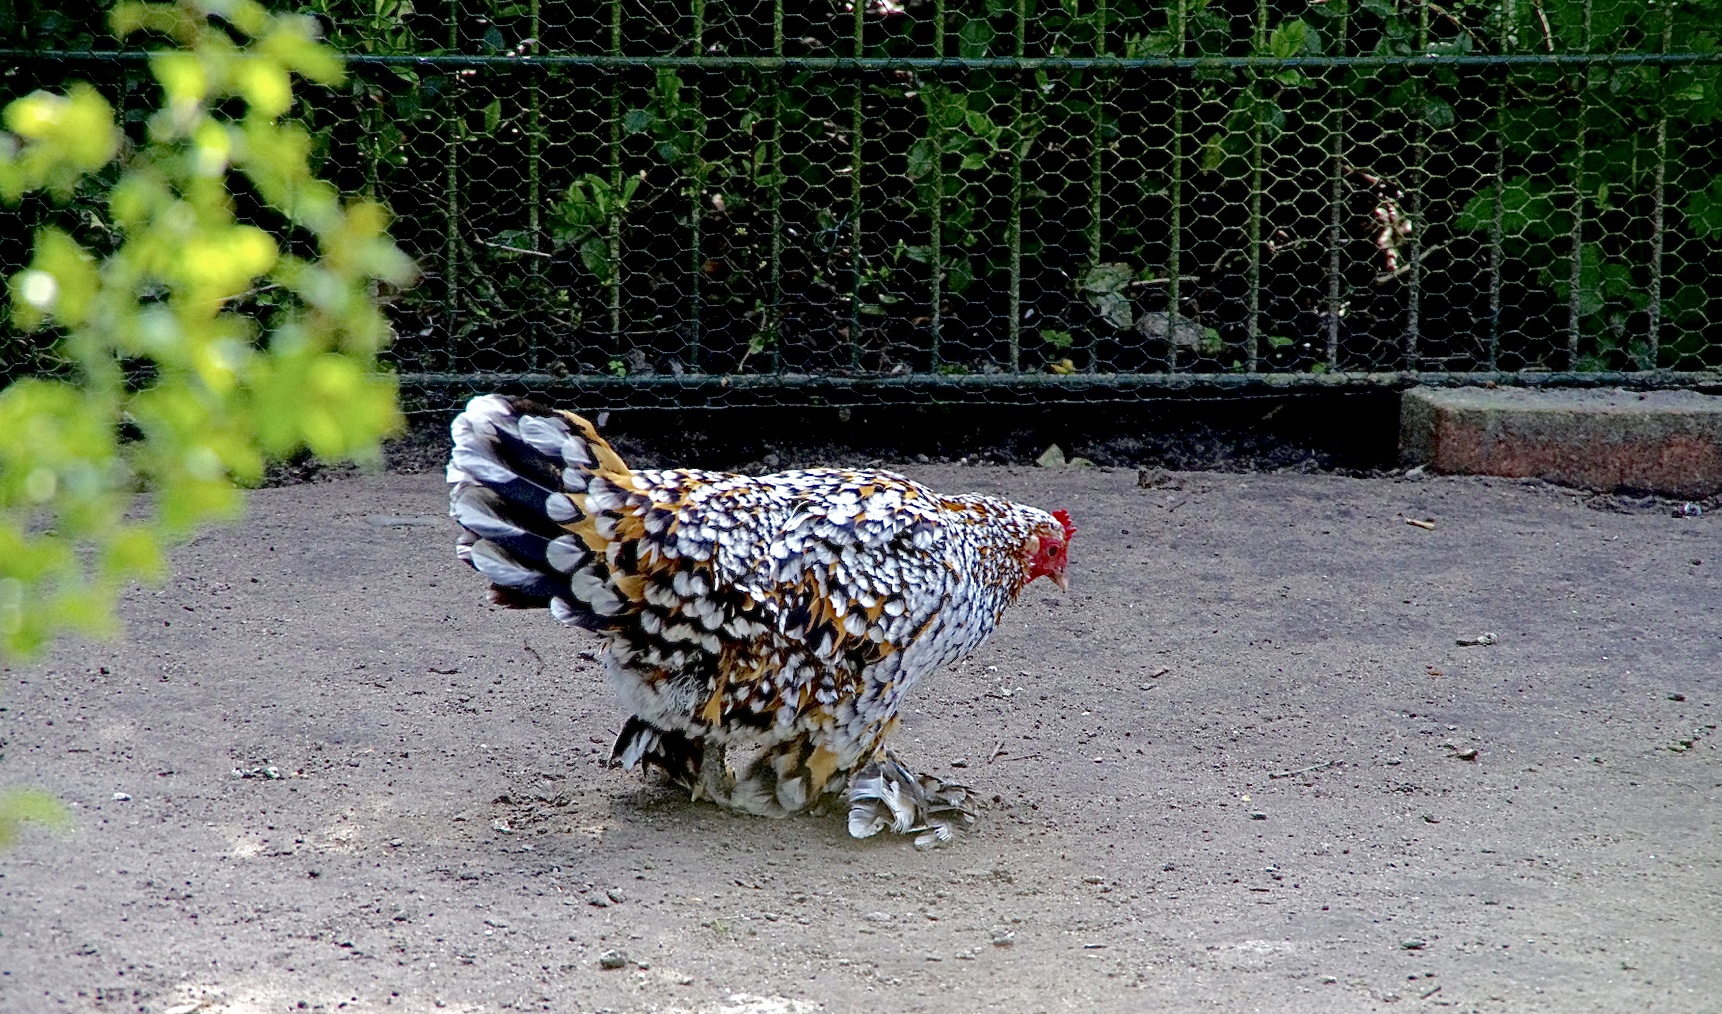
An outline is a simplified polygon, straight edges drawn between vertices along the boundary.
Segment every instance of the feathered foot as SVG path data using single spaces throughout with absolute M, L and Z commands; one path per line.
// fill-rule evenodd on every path
M 972 825 L 976 819 L 967 787 L 946 782 L 929 775 L 916 775 L 888 752 L 859 770 L 850 780 L 848 830 L 856 839 L 869 837 L 886 828 L 898 833 L 917 835 L 914 843 L 917 848 L 928 848 L 952 841 L 958 829 Z
M 630 717 L 624 725 L 613 747 L 609 760 L 610 766 L 619 766 L 628 770 L 643 769 L 649 776 L 654 775 L 671 784 L 690 790 L 699 783 L 704 751 L 703 743 L 678 732 L 655 728 L 638 717 Z

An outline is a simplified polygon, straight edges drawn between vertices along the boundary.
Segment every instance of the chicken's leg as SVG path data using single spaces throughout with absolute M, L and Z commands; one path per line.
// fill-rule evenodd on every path
M 848 795 L 851 806 L 848 823 L 850 834 L 858 838 L 869 837 L 888 827 L 896 833 L 917 834 L 915 845 L 922 849 L 951 841 L 959 828 L 965 828 L 975 822 L 976 816 L 969 802 L 970 791 L 967 787 L 945 782 L 933 776 L 915 774 L 887 751 L 881 751 L 872 761 L 857 771 L 851 780 Z

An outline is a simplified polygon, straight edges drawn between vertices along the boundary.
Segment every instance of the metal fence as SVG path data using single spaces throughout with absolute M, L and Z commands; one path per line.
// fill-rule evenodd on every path
M 1718 54 L 1685 52 L 1716 33 L 1701 9 L 1584 0 L 1452 5 L 1400 0 L 1107 2 L 876 0 L 854 7 L 772 1 L 434 2 L 325 0 L 311 5 L 351 57 L 347 86 L 304 95 L 326 176 L 393 206 L 398 236 L 425 270 L 418 288 L 390 295 L 399 337 L 390 355 L 409 393 L 433 399 L 497 385 L 567 390 L 588 404 L 1136 397 L 1142 390 L 1505 382 L 1667 384 L 1722 383 L 1722 141 Z M 148 100 L 139 54 L 10 50 L 16 82 L 89 77 Z

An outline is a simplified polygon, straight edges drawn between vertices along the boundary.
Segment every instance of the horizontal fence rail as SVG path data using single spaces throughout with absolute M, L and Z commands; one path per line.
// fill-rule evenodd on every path
M 1722 385 L 1722 136 L 1722 53 L 1676 51 L 1717 28 L 1683 22 L 1682 8 L 1583 0 L 1463 5 L 1174 0 L 1159 3 L 891 2 L 852 7 L 777 2 L 445 2 L 414 5 L 326 0 L 306 6 L 350 55 L 346 85 L 307 92 L 301 111 L 329 179 L 392 206 L 397 238 L 420 259 L 423 282 L 388 297 L 398 336 L 390 355 L 409 393 L 430 403 L 492 386 L 565 391 L 596 405 L 1134 398 L 1153 391 L 1231 393 L 1421 384 Z M 45 87 L 88 77 L 137 109 L 148 99 L 141 51 L 105 49 L 96 28 L 61 28 L 58 43 L 0 46 L 13 82 Z M 35 338 L 0 332 L 10 371 L 54 366 Z M 0 235 L 0 268 L 10 274 L 28 254 L 23 236 Z M 66 211 L 25 207 L 42 221 Z

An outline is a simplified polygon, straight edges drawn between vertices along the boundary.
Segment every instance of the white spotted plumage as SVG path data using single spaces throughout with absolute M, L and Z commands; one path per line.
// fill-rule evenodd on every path
M 809 469 L 754 476 L 686 469 L 629 469 L 585 419 L 492 395 L 474 399 L 453 425 L 455 449 L 450 461 L 451 515 L 466 528 L 459 555 L 490 579 L 499 602 L 549 606 L 556 619 L 603 635 L 608 678 L 631 712 L 612 759 L 659 771 L 700 797 L 752 812 L 776 816 L 807 809 L 848 790 L 851 833 L 870 834 L 885 827 L 926 832 L 928 842 L 948 840 L 953 827 L 971 820 L 962 789 L 907 771 L 884 744 L 905 694 L 925 676 L 970 654 L 989 636 L 1002 613 L 1035 574 L 1029 556 L 1042 546 L 1062 547 L 1072 531 L 1066 518 L 984 495 L 942 496 L 898 473 L 868 469 Z

